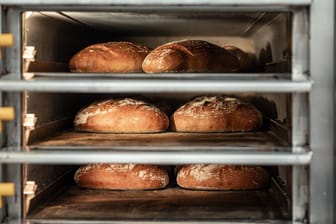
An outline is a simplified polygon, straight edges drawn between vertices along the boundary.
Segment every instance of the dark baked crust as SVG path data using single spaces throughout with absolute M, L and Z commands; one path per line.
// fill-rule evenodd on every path
M 129 42 L 110 42 L 106 43 L 101 43 L 92 45 L 85 48 L 74 55 L 71 59 L 69 63 L 69 67 L 71 72 L 86 72 L 101 73 L 105 72 L 118 73 L 127 73 L 142 72 L 142 63 L 144 59 L 150 51 L 150 49 L 144 46 L 143 46 Z
M 182 40 L 164 44 L 154 49 L 145 59 L 142 66 L 144 71 L 147 73 L 159 73 L 188 72 L 231 72 L 236 70 L 239 65 L 237 58 L 223 48 L 205 41 L 199 40 Z
M 229 45 L 223 47 L 225 49 L 234 56 L 238 59 L 239 63 L 239 67 L 237 68 L 237 72 L 246 72 L 251 70 L 252 68 L 252 56 L 244 52 L 244 51 L 237 47 Z

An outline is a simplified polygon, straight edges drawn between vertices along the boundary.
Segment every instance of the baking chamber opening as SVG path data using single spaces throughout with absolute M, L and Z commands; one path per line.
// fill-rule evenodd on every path
M 291 102 L 291 94 L 270 94 L 262 93 L 226 94 L 220 93 L 176 94 L 84 94 L 25 92 L 25 110 L 23 116 L 35 122 L 33 127 L 23 127 L 24 137 L 24 144 L 31 150 L 57 147 L 61 146 L 81 150 L 81 147 L 130 147 L 169 147 L 173 148 L 194 146 L 201 147 L 239 147 L 252 148 L 262 151 L 266 150 L 275 151 L 279 150 L 290 151 L 291 139 L 291 119 L 292 115 Z M 121 126 L 128 122 L 140 126 L 147 127 L 146 122 L 156 123 L 152 120 L 144 121 L 144 116 L 139 116 L 137 107 L 133 111 L 126 111 L 113 115 L 113 107 L 106 109 L 111 102 L 118 101 L 126 103 L 145 103 L 154 107 L 164 116 L 165 124 L 163 129 L 143 130 L 128 129 L 118 130 L 112 128 Z M 213 115 L 213 121 L 205 121 L 199 111 L 194 116 L 200 115 L 196 123 L 207 123 L 207 127 L 199 126 L 195 128 L 208 128 L 191 130 L 181 129 L 176 125 L 182 122 L 178 120 L 179 110 L 191 103 L 196 105 L 204 103 L 201 108 L 211 107 L 210 109 L 217 111 L 218 115 Z M 91 117 L 108 115 L 113 117 L 101 117 L 103 124 L 94 123 L 95 129 L 85 128 L 78 123 L 86 121 L 89 125 Z M 252 110 L 247 109 L 242 115 L 237 112 L 236 118 L 221 113 L 231 113 L 232 107 L 241 108 L 246 106 Z M 245 120 L 246 116 L 245 129 L 234 129 L 235 121 Z M 216 100 L 217 109 L 211 104 Z M 97 128 L 102 128 L 97 134 Z M 229 105 L 222 105 L 223 101 Z M 214 123 L 218 122 L 217 129 Z M 252 118 L 251 125 L 248 124 Z
M 27 220 L 41 223 L 66 219 L 76 221 L 80 220 L 101 221 L 115 220 L 124 221 L 192 221 L 196 220 L 217 221 L 244 220 L 254 221 L 267 220 L 276 220 L 280 221 L 291 220 L 291 205 L 292 197 L 290 193 L 292 174 L 292 167 L 282 166 L 258 166 L 269 174 L 266 185 L 259 189 L 239 190 L 207 190 L 191 189 L 182 186 L 179 172 L 187 166 L 168 165 L 161 168 L 166 170 L 169 176 L 169 182 L 164 188 L 152 190 L 125 190 L 95 189 L 79 186 L 74 177 L 80 166 L 27 165 L 27 184 L 35 187 L 34 194 L 25 195 L 26 216 Z M 243 169 L 244 165 L 237 165 L 234 169 Z M 221 173 L 222 177 L 229 178 L 229 174 Z M 97 177 L 96 182 L 103 181 Z M 241 177 L 236 176 L 236 181 Z
M 105 221 L 115 220 L 132 221 L 178 221 L 291 220 L 293 183 L 295 174 L 293 167 L 265 161 L 256 168 L 268 177 L 260 188 L 240 189 L 191 189 L 179 185 L 177 178 L 180 171 L 194 161 L 187 162 L 184 158 L 200 158 L 199 153 L 208 154 L 224 153 L 244 156 L 250 152 L 266 157 L 271 153 L 292 153 L 293 117 L 298 116 L 294 103 L 298 96 L 286 91 L 222 91 L 214 91 L 209 87 L 186 92 L 181 88 L 175 92 L 168 88 L 163 91 L 113 91 L 105 87 L 105 91 L 67 91 L 51 92 L 27 91 L 23 93 L 23 150 L 39 152 L 54 151 L 68 153 L 93 152 L 110 153 L 110 159 L 121 166 L 135 167 L 136 165 L 120 161 L 111 155 L 126 152 L 129 159 L 132 152 L 144 152 L 143 162 L 138 164 L 152 165 L 168 175 L 166 186 L 153 190 L 95 189 L 79 184 L 75 177 L 81 163 L 70 161 L 75 165 L 24 165 L 25 184 L 35 189 L 33 194 L 25 194 L 25 214 L 28 221 L 41 223 L 58 220 Z M 158 10 L 121 10 L 107 11 L 36 11 L 23 13 L 22 37 L 23 41 L 23 78 L 66 82 L 68 78 L 77 86 L 86 81 L 102 80 L 111 83 L 122 80 L 124 84 L 134 80 L 140 83 L 156 79 L 155 75 L 142 72 L 128 74 L 122 72 L 86 73 L 70 72 L 69 62 L 76 53 L 92 44 L 123 41 L 140 44 L 152 49 L 169 42 L 183 40 L 201 40 L 215 45 L 219 48 L 232 47 L 240 49 L 250 63 L 243 69 L 226 72 L 197 72 L 190 75 L 183 73 L 156 74 L 160 83 L 170 80 L 195 84 L 208 81 L 247 81 L 255 79 L 259 81 L 285 81 L 291 78 L 292 64 L 292 14 L 287 12 L 225 11 L 212 9 L 203 11 L 162 9 Z M 125 132 L 122 125 L 125 120 L 136 122 L 142 119 L 137 113 L 130 115 L 131 111 L 136 111 L 140 108 L 151 108 L 155 119 L 142 121 L 140 126 L 148 128 L 142 134 L 132 126 L 131 131 Z M 195 164 L 206 169 L 229 170 L 233 172 L 250 171 L 251 166 L 238 165 L 228 166 L 223 163 Z M 176 113 L 180 113 L 182 107 L 188 119 L 194 119 L 194 124 L 201 124 L 210 113 L 213 119 L 207 127 L 200 125 L 178 127 Z M 82 170 L 104 167 L 104 171 L 114 169 L 109 165 L 96 163 Z M 238 111 L 236 119 L 222 119 L 224 112 Z M 126 104 L 132 106 L 135 110 L 121 110 L 116 120 L 115 105 L 120 109 Z M 236 122 L 245 116 L 243 128 L 235 129 Z M 182 156 L 174 164 L 172 152 Z M 147 176 L 138 170 L 137 178 Z M 259 183 L 253 179 L 248 183 L 253 185 Z M 157 126 L 147 126 L 155 120 Z M 187 119 L 182 117 L 179 122 L 183 124 Z M 277 164 L 271 167 L 262 164 Z M 95 117 L 104 117 L 101 121 Z M 240 175 L 228 175 L 235 178 Z M 127 90 L 134 90 L 129 85 Z M 169 156 L 167 161 L 164 152 Z
M 46 11 L 23 12 L 23 24 L 22 28 L 24 56 L 24 72 L 42 73 L 47 72 L 69 72 L 68 64 L 72 56 L 87 46 L 98 43 L 121 41 L 127 41 L 143 45 L 152 49 L 169 42 L 188 39 L 193 40 L 202 40 L 223 47 L 236 47 L 242 50 L 247 56 L 249 64 L 244 69 L 239 71 L 245 73 L 290 73 L 292 52 L 291 36 L 292 32 L 291 13 L 285 12 L 234 12 L 215 10 L 205 11 L 167 10 L 133 10 L 128 11 L 120 10 L 105 12 L 61 11 L 54 12 Z

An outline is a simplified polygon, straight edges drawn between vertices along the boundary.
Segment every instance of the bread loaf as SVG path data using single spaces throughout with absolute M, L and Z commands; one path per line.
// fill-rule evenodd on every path
M 142 66 L 143 70 L 147 73 L 157 73 L 190 72 L 231 72 L 236 70 L 239 65 L 239 60 L 223 48 L 205 41 L 199 40 L 182 40 L 180 41 L 172 42 L 164 44 L 154 49 L 151 53 L 146 56 Z
M 177 175 L 177 184 L 181 187 L 190 189 L 211 190 L 249 190 L 263 188 L 267 187 L 269 182 L 269 176 L 268 172 L 261 167 L 257 166 L 224 165 L 215 165 L 197 164 L 192 165 L 187 165 L 182 167 L 179 171 Z
M 142 101 L 129 98 L 125 98 L 123 99 L 112 99 L 97 103 L 94 103 L 78 112 L 75 118 L 74 123 L 75 129 L 80 131 L 101 132 L 130 133 L 163 132 L 169 127 L 169 120 L 166 114 L 153 105 L 146 103 Z
M 244 51 L 237 47 L 229 45 L 225 46 L 224 45 L 224 50 L 225 49 L 229 52 L 235 57 L 238 59 L 239 63 L 239 67 L 237 67 L 236 71 L 240 72 L 247 71 L 251 70 L 252 64 L 252 59 L 250 55 L 244 52 Z
M 122 164 L 91 164 L 80 167 L 76 172 L 74 176 L 74 180 L 78 186 L 86 188 L 100 189 L 123 190 L 140 190 L 159 189 L 163 188 L 167 186 L 169 182 L 169 177 L 165 169 L 158 167 L 160 166 L 150 165 Z
M 251 104 L 242 101 L 236 98 L 220 96 L 201 96 L 203 97 L 198 97 L 177 109 L 173 114 L 171 119 L 172 129 L 181 132 L 225 132 L 248 131 L 255 131 L 262 127 L 262 114 Z
M 86 72 L 101 73 L 105 72 L 118 73 L 127 73 L 142 72 L 142 68 L 141 68 L 143 60 L 150 51 L 150 49 L 144 46 L 143 46 L 129 42 L 109 42 L 107 43 L 102 43 L 96 44 L 89 46 L 75 54 L 71 59 L 69 63 L 69 67 L 71 72 Z

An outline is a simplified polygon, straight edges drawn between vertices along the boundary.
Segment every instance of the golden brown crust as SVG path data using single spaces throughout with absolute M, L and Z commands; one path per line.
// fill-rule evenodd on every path
M 144 46 L 143 46 L 129 42 L 110 42 L 106 43 L 102 43 L 96 44 L 89 46 L 75 54 L 71 59 L 69 63 L 69 67 L 71 72 L 95 72 L 100 73 L 104 72 L 121 73 L 127 73 L 142 72 L 142 63 L 147 54 L 150 52 L 150 49 Z
M 198 97 L 182 106 L 174 112 L 171 119 L 172 129 L 181 132 L 225 132 L 248 131 L 255 131 L 262 127 L 262 115 L 253 105 L 242 101 L 236 98 L 219 96 L 201 96 L 203 97 Z
M 101 132 L 128 133 L 136 133 L 159 132 L 165 131 L 169 126 L 169 120 L 166 114 L 153 105 L 146 103 L 142 101 L 129 98 L 125 98 L 123 99 L 112 99 L 97 103 L 94 103 L 78 112 L 75 118 L 74 123 L 75 129 L 80 131 Z
M 269 182 L 269 175 L 266 170 L 259 166 L 251 166 L 229 165 L 216 165 L 196 164 L 183 166 L 180 170 L 177 175 L 177 182 L 180 187 L 191 189 L 210 190 L 249 190 L 263 188 L 267 187 Z
M 184 72 L 234 72 L 239 65 L 237 58 L 223 48 L 205 41 L 199 40 L 182 40 L 164 44 L 154 49 L 145 59 L 142 66 L 143 70 L 147 73 Z
M 150 165 L 122 164 L 92 164 L 80 167 L 76 172 L 74 176 L 75 181 L 78 186 L 86 188 L 100 189 L 121 190 L 140 190 L 159 189 L 163 188 L 167 186 L 169 182 L 169 177 L 165 169 L 158 167 L 160 166 Z

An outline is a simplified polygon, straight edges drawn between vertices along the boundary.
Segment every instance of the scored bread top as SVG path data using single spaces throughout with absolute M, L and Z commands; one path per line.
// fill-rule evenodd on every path
M 85 108 L 81 109 L 77 114 L 74 120 L 74 125 L 77 130 L 111 132 L 150 132 L 163 131 L 167 129 L 169 125 L 169 120 L 166 114 L 156 107 L 143 101 L 137 100 L 130 98 L 126 98 L 122 99 L 112 99 L 94 103 Z
M 143 68 L 141 68 L 143 60 L 151 50 L 145 46 L 144 46 L 130 42 L 120 41 L 118 42 L 111 42 L 94 44 L 87 47 L 75 54 L 71 59 L 69 63 L 70 71 L 75 72 L 141 72 Z
M 160 47 L 155 48 L 155 50 L 168 49 L 174 49 L 179 50 L 191 56 L 202 52 L 203 51 L 208 51 L 209 49 L 222 50 L 224 50 L 222 48 L 216 45 L 210 43 L 206 41 L 200 40 L 191 40 L 186 39 L 182 40 L 174 41 L 158 46 Z
M 162 188 L 166 186 L 169 182 L 169 177 L 167 171 L 159 166 L 153 165 L 129 164 L 118 164 L 108 163 L 106 164 L 90 164 L 80 167 L 76 172 L 74 176 L 74 180 L 79 186 L 84 187 L 100 189 L 151 189 Z
M 224 190 L 233 190 L 256 189 L 268 186 L 269 176 L 266 170 L 259 166 L 230 165 L 214 164 L 190 164 L 182 167 L 179 171 L 177 175 L 177 181 L 178 185 L 182 187 L 195 189 Z
M 176 110 L 175 114 L 182 114 L 185 116 L 220 116 L 223 114 L 231 113 L 235 110 L 238 105 L 244 104 L 244 102 L 236 98 L 231 97 L 215 96 L 201 96 L 195 98 L 191 101 L 187 103 L 182 106 L 177 110 Z
M 172 72 L 228 72 L 237 70 L 239 66 L 239 62 L 237 58 L 223 48 L 214 44 L 201 40 L 190 40 L 186 39 L 186 40 L 173 41 L 159 46 L 149 53 L 144 60 L 142 66 L 143 70 L 147 73 Z
M 172 128 L 177 131 L 190 132 L 216 132 L 239 131 L 247 131 L 258 130 L 262 125 L 262 114 L 251 104 L 234 97 L 216 96 L 202 96 L 196 98 L 180 107 L 173 113 L 171 123 L 172 121 Z
M 79 111 L 75 119 L 74 124 L 77 125 L 84 124 L 86 123 L 88 118 L 95 115 L 108 113 L 112 111 L 118 110 L 121 107 L 125 107 L 134 106 L 138 107 L 136 109 L 148 110 L 155 111 L 155 113 L 161 113 L 161 112 L 158 108 L 143 101 L 137 100 L 130 98 L 125 98 L 123 99 L 111 99 L 104 101 L 100 102 L 96 102 L 83 109 Z

